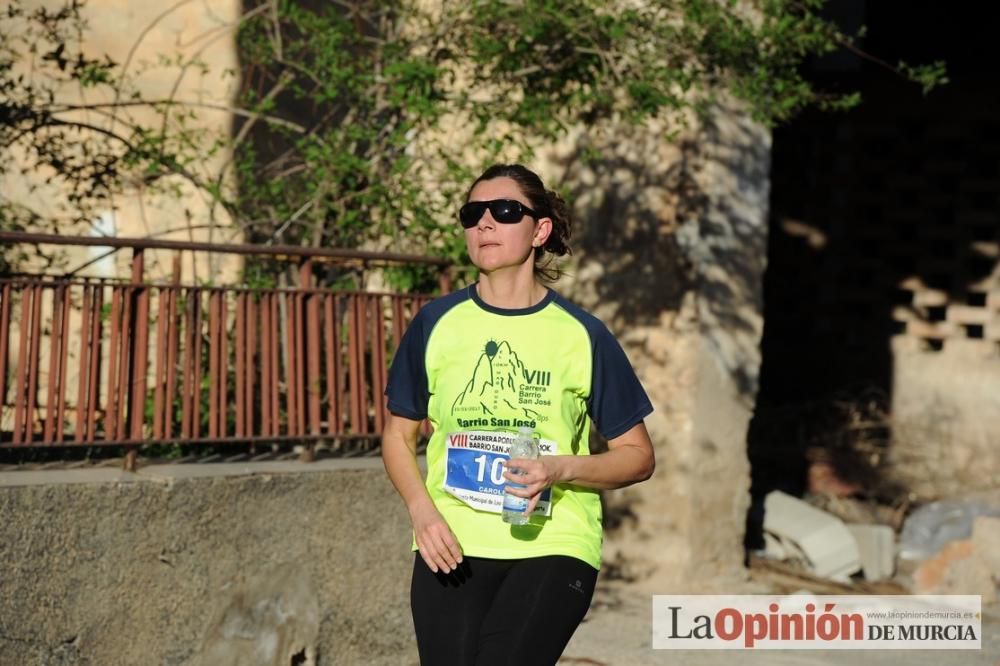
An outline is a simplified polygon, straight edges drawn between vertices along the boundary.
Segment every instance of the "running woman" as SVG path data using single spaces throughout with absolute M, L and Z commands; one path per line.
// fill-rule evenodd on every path
M 648 479 L 654 471 L 653 449 L 643 420 L 653 409 L 620 345 L 601 321 L 564 299 L 545 284 L 557 278 L 550 259 L 567 254 L 571 225 L 568 208 L 559 195 L 546 189 L 538 175 L 521 165 L 494 165 L 473 183 L 459 214 L 470 259 L 480 273 L 477 282 L 425 305 L 410 324 L 393 360 L 386 392 L 390 417 L 382 437 L 384 467 L 412 517 L 415 553 L 411 587 L 411 607 L 422 666 L 554 665 L 589 608 L 601 562 L 602 521 L 599 491 L 627 486 Z M 529 524 L 516 527 L 501 520 L 502 497 L 506 480 L 525 485 L 510 492 L 529 499 Z M 506 450 L 520 427 L 532 427 L 542 454 L 538 459 L 507 459 Z M 425 417 L 434 428 L 426 450 L 427 474 L 423 480 L 415 458 L 419 429 Z M 588 445 L 591 421 L 608 443 L 608 451 L 591 455 Z

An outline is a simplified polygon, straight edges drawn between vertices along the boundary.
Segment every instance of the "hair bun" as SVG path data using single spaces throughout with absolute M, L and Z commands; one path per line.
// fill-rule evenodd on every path
M 545 193 L 550 216 L 552 220 L 552 230 L 543 248 L 546 251 L 558 256 L 562 256 L 572 253 L 569 245 L 572 229 L 572 222 L 569 207 L 563 198 L 556 191 L 546 189 Z

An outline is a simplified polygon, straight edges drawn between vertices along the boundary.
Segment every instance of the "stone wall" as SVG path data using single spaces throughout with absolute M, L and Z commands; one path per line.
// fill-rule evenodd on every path
M 604 552 L 611 572 L 642 580 L 652 591 L 671 592 L 690 585 L 719 587 L 743 577 L 743 533 L 749 501 L 749 465 L 746 454 L 747 429 L 756 393 L 762 314 L 761 281 L 765 263 L 770 133 L 747 118 L 736 105 L 719 106 L 710 119 L 668 142 L 665 127 L 617 127 L 600 134 L 578 134 L 575 142 L 595 144 L 605 152 L 600 164 L 581 163 L 574 143 L 550 150 L 547 176 L 568 184 L 579 218 L 574 258 L 557 288 L 601 317 L 618 337 L 635 366 L 656 410 L 646 422 L 656 449 L 657 470 L 652 479 L 632 488 L 606 493 L 608 533 Z
M 215 464 L 147 467 L 134 474 L 109 469 L 0 473 L 0 562 L 0 664 L 34 665 L 189 664 L 210 665 L 367 664 L 403 665 L 417 663 L 409 613 L 410 527 L 407 515 L 377 458 L 300 463 Z

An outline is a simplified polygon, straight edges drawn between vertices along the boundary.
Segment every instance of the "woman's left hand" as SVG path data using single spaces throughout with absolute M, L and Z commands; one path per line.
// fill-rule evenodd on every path
M 524 488 L 507 487 L 511 494 L 529 499 L 529 505 L 525 512 L 529 514 L 534 510 L 542 492 L 546 489 L 563 480 L 561 459 L 565 456 L 546 455 L 535 459 L 516 458 L 510 459 L 505 467 L 504 478 L 508 481 L 524 485 Z

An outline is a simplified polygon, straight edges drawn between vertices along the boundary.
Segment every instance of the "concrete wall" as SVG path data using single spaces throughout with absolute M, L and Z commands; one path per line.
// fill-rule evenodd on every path
M 295 463 L 267 463 L 147 467 L 135 475 L 111 469 L 0 473 L 0 664 L 37 665 L 189 664 L 210 665 L 367 664 L 403 665 L 417 662 L 408 602 L 411 563 L 409 519 L 377 459 Z

